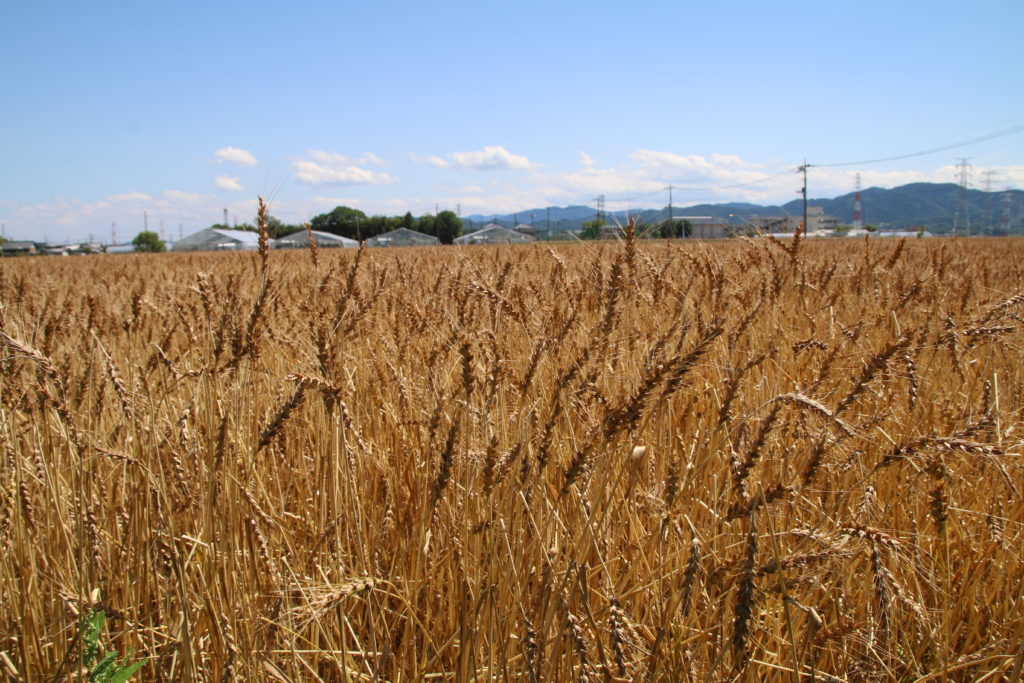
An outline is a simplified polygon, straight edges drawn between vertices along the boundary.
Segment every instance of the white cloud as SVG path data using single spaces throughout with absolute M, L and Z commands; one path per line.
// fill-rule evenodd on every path
M 486 147 L 481 150 L 448 153 L 448 160 L 432 155 L 427 158 L 411 153 L 409 159 L 417 163 L 424 163 L 443 168 L 448 167 L 476 171 L 495 171 L 532 169 L 536 166 L 525 156 L 513 154 L 500 145 Z
M 454 166 L 472 170 L 503 170 L 526 169 L 534 167 L 527 157 L 509 153 L 503 146 L 489 146 L 481 150 L 466 152 L 457 152 L 449 155 Z
M 596 160 L 590 155 L 583 151 L 578 151 L 580 159 L 580 164 L 584 167 L 590 168 L 591 167 L 595 167 L 597 164 Z
M 763 166 L 757 163 L 747 161 L 736 155 L 711 154 L 711 162 L 720 166 L 730 166 L 752 168 L 762 168 Z
M 257 166 L 258 162 L 251 152 L 245 150 L 232 147 L 225 147 L 216 151 L 214 156 L 216 164 L 231 163 L 243 166 Z
M 331 166 L 360 165 L 385 165 L 385 162 L 378 156 L 370 152 L 365 153 L 359 157 L 349 157 L 341 154 L 317 150 L 309 150 L 308 156 L 319 163 Z
M 117 194 L 106 197 L 107 201 L 114 202 L 143 201 L 148 201 L 152 199 L 151 195 L 139 192 L 131 192 L 129 193 Z
M 534 193 L 524 193 L 514 192 L 475 196 L 459 196 L 445 197 L 441 202 L 442 207 L 447 206 L 453 210 L 457 206 L 461 206 L 463 215 L 478 213 L 484 214 L 505 213 L 511 213 L 531 207 L 543 206 L 546 202 L 542 195 Z
M 362 199 L 349 197 L 335 197 L 318 196 L 310 198 L 310 201 L 320 205 L 330 205 L 331 210 L 338 205 L 353 206 L 363 201 Z
M 210 195 L 198 193 L 189 193 L 177 190 L 168 190 L 162 193 L 162 197 L 166 200 L 172 202 L 190 204 L 196 204 L 214 198 Z
M 299 160 L 292 162 L 297 178 L 303 183 L 311 186 L 330 185 L 383 185 L 396 183 L 397 179 L 387 173 L 372 171 L 356 165 L 357 160 L 338 154 L 313 149 L 308 154 L 311 160 Z M 374 155 L 365 156 L 361 163 L 374 163 L 372 159 L 380 160 Z
M 641 149 L 630 154 L 630 158 L 639 163 L 642 167 L 652 169 L 665 169 L 670 168 L 677 169 L 704 169 L 712 167 L 703 156 L 695 155 L 683 156 L 670 152 Z
M 450 166 L 450 162 L 443 159 L 437 156 L 433 155 L 426 157 L 421 156 L 414 153 L 409 154 L 409 159 L 415 163 L 423 163 L 442 168 Z
M 587 168 L 581 170 L 556 174 L 549 179 L 552 185 L 570 193 L 605 194 L 633 194 L 657 191 L 664 187 L 664 183 L 642 172 L 626 169 L 609 169 Z M 585 201 L 591 201 L 593 197 L 587 197 Z
M 244 186 L 240 183 L 240 178 L 231 176 L 218 176 L 215 180 L 215 184 L 222 189 L 232 191 L 244 191 Z

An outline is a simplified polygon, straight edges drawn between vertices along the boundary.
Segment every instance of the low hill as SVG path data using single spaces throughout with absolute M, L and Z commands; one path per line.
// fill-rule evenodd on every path
M 1024 191 L 1015 190 L 991 192 L 969 189 L 962 193 L 960 186 L 952 183 L 914 183 L 890 189 L 874 187 L 861 191 L 864 223 L 894 229 L 923 225 L 935 233 L 947 233 L 953 230 L 962 197 L 966 204 L 965 216 L 959 217 L 961 231 L 969 230 L 971 234 L 992 234 L 1000 232 L 1004 203 L 1008 201 L 1011 233 L 1021 235 L 1024 212 Z M 493 221 L 509 226 L 519 223 L 531 223 L 541 230 L 549 227 L 553 231 L 581 229 L 584 223 L 597 217 L 593 207 L 577 206 L 533 208 L 511 214 L 477 215 L 465 217 L 467 228 Z M 767 206 L 740 202 L 673 207 L 673 217 L 706 216 L 739 224 L 749 216 L 801 215 L 802 201 L 797 199 L 780 206 Z M 822 206 L 826 214 L 837 217 L 842 225 L 853 221 L 854 192 L 834 198 L 814 198 L 809 200 L 809 206 Z M 624 223 L 629 215 L 636 216 L 639 221 L 648 223 L 667 217 L 667 207 L 608 213 L 609 220 Z

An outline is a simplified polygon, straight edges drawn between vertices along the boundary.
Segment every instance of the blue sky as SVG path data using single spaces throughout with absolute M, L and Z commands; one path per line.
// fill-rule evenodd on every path
M 270 199 L 274 216 L 297 223 L 341 204 L 388 215 L 460 208 L 464 216 L 585 203 L 604 193 L 609 209 L 664 206 L 671 183 L 675 205 L 723 201 L 784 202 L 797 197 L 796 165 L 837 163 L 909 154 L 1024 125 L 1021 36 L 1024 2 L 983 0 L 974 3 L 896 2 L 533 2 L 191 2 L 72 2 L 6 3 L 0 15 L 0 220 L 9 239 L 110 239 L 112 222 L 123 242 L 147 225 L 173 238 L 219 222 L 226 207 L 231 221 L 250 221 L 258 194 Z M 988 170 L 992 189 L 1024 186 L 1024 129 L 998 138 L 938 153 L 882 163 L 810 169 L 810 196 L 830 197 L 851 191 L 858 171 L 865 187 L 956 181 L 956 156 L 971 157 L 974 186 L 984 189 Z

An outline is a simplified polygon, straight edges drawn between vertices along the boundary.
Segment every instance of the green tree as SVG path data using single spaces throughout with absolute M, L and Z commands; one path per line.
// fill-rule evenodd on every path
M 156 253 L 166 251 L 166 247 L 164 241 L 160 240 L 157 233 L 150 231 L 142 231 L 133 239 L 132 243 L 137 251 L 142 252 Z
M 434 221 L 435 233 L 442 244 L 452 244 L 454 239 L 458 237 L 462 234 L 462 221 L 455 212 L 447 210 L 439 213 Z
M 418 219 L 416 226 L 416 230 L 427 235 L 437 236 L 436 227 L 436 219 L 434 215 L 430 214 L 425 214 Z
M 407 212 L 402 218 L 400 222 L 399 227 L 410 229 L 415 229 L 415 220 L 411 212 Z
M 268 215 L 267 220 L 267 226 L 268 236 L 272 239 L 278 239 L 285 236 L 302 230 L 302 226 L 287 224 L 272 215 Z
M 360 210 L 344 206 L 338 206 L 330 212 L 316 216 L 311 221 L 311 229 L 343 236 L 352 239 L 361 239 L 363 226 L 367 219 L 366 215 Z
M 374 215 L 360 222 L 360 239 L 364 240 L 390 231 L 398 227 L 403 220 L 398 217 L 391 217 L 380 215 Z
M 594 220 L 587 221 L 582 224 L 582 231 L 580 235 L 581 239 L 596 239 L 600 236 L 599 229 L 603 224 L 603 222 L 597 219 L 592 219 Z

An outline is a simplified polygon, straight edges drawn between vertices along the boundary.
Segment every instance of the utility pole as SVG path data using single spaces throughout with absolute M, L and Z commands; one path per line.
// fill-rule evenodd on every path
M 803 200 L 803 226 L 802 230 L 806 235 L 807 229 L 807 215 L 808 211 L 807 184 L 807 171 L 810 166 L 805 160 L 804 164 L 796 170 L 803 173 L 803 185 L 801 190 L 797 190 L 802 194 Z
M 117 245 L 116 222 L 112 221 L 111 228 L 111 244 Z
M 599 225 L 604 225 L 604 217 L 605 197 L 602 193 L 595 198 L 596 206 L 596 217 Z
M 144 212 L 144 231 L 148 231 L 148 213 L 145 209 Z

